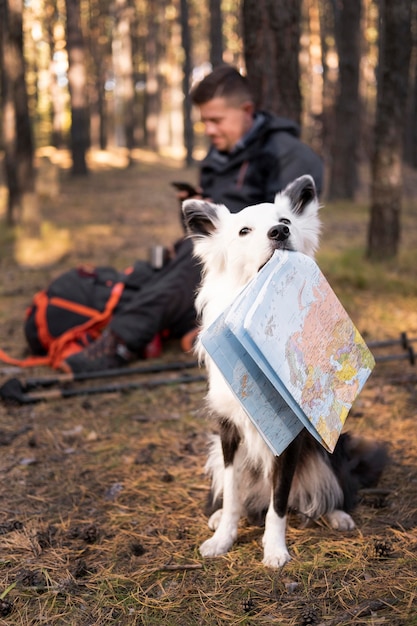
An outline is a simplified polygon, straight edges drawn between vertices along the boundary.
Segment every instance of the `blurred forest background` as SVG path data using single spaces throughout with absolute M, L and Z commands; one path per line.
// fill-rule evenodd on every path
M 362 185 L 368 185 L 370 204 L 367 256 L 375 260 L 396 256 L 400 244 L 404 165 L 417 168 L 417 0 L 263 0 L 127 0 L 0 0 L 1 150 L 3 155 L 4 219 L 10 225 L 21 222 L 37 227 L 36 169 L 34 163 L 35 152 L 48 146 L 71 150 L 73 176 L 85 176 L 88 172 L 86 154 L 91 147 L 104 150 L 110 146 L 122 146 L 129 152 L 138 146 L 175 156 L 191 165 L 202 147 L 202 128 L 187 96 L 192 85 L 221 62 L 233 63 L 247 74 L 257 98 L 257 105 L 299 122 L 303 138 L 324 158 L 326 169 L 325 200 L 354 199 Z M 362 181 L 364 166 L 369 175 Z

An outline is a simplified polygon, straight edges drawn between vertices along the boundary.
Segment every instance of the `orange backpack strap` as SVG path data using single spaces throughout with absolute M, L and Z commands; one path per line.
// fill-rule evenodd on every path
M 105 308 L 102 313 L 95 311 L 95 315 L 84 323 L 68 330 L 59 337 L 53 340 L 48 353 L 49 363 L 53 368 L 57 368 L 65 357 L 66 346 L 89 331 L 93 336 L 97 337 L 100 333 L 108 324 L 115 308 L 120 300 L 125 285 L 122 281 L 114 285 Z
M 51 345 L 53 338 L 49 332 L 48 326 L 46 322 L 47 316 L 47 309 L 49 302 L 49 298 L 47 295 L 46 291 L 41 291 L 36 293 L 33 299 L 33 304 L 36 308 L 35 309 L 35 320 L 38 331 L 39 341 L 44 346 L 46 350 Z
M 16 359 L 10 356 L 2 350 L 0 348 L 0 361 L 1 361 L 9 365 L 20 367 L 32 367 L 36 366 L 49 365 L 49 356 L 34 356 L 28 357 L 24 359 Z
M 44 290 L 35 294 L 33 301 L 34 305 L 36 305 L 36 319 L 39 330 L 39 338 L 43 346 L 44 345 L 48 345 L 52 339 L 48 332 L 46 323 L 41 323 L 41 320 L 46 319 L 46 310 L 49 300 Z M 49 364 L 49 356 L 31 356 L 24 359 L 15 359 L 0 349 L 0 361 L 18 367 L 29 367 L 47 365 Z

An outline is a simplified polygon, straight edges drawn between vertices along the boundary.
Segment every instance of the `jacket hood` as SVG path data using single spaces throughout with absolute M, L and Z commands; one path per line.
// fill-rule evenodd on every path
M 269 112 L 265 111 L 260 111 L 257 115 L 263 116 L 265 121 L 265 132 L 272 132 L 281 131 L 289 133 L 298 138 L 300 137 L 300 128 L 298 124 L 294 121 L 287 118 L 277 116 Z
M 201 163 L 202 166 L 207 162 L 216 163 L 219 165 L 225 165 L 238 159 L 240 154 L 243 153 L 247 156 L 247 151 L 251 151 L 252 144 L 264 143 L 267 139 L 269 135 L 279 132 L 287 133 L 297 138 L 300 136 L 300 129 L 297 123 L 287 118 L 276 116 L 268 111 L 259 111 L 255 114 L 254 123 L 249 131 L 239 141 L 230 153 L 224 153 L 220 152 L 212 145 L 208 153 Z

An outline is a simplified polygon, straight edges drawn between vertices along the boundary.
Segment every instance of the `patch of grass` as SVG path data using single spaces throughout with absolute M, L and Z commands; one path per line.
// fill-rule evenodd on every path
M 398 257 L 379 262 L 371 261 L 366 257 L 366 241 L 369 216 L 369 206 L 360 202 L 341 202 L 331 203 L 322 209 L 323 235 L 317 258 L 322 270 L 336 290 L 348 292 L 354 290 L 368 291 L 377 294 L 389 294 L 413 297 L 417 295 L 417 282 L 415 278 L 415 269 L 417 265 L 417 226 L 415 218 L 417 211 L 417 203 L 410 200 L 402 215 L 402 237 Z
M 320 267 L 335 290 L 340 293 L 352 291 L 367 291 L 377 294 L 390 294 L 402 296 L 417 296 L 417 282 L 415 278 L 415 269 L 417 265 L 417 247 L 413 250 L 406 250 L 397 261 L 389 261 L 378 263 L 372 262 L 367 259 L 363 248 L 349 248 L 340 252 L 332 250 L 321 250 L 317 256 Z

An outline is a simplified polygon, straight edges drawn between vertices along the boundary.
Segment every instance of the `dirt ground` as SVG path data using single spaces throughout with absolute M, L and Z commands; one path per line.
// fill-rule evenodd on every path
M 399 344 L 374 352 L 399 357 L 378 365 L 347 419 L 348 431 L 387 443 L 392 460 L 376 491 L 364 491 L 354 516 L 358 529 L 340 534 L 321 523 L 306 528 L 292 515 L 287 537 L 292 559 L 280 572 L 262 567 L 261 529 L 242 522 L 237 543 L 226 556 L 205 560 L 198 554 L 198 545 L 209 536 L 204 508 L 209 486 L 204 471 L 207 435 L 212 428 L 203 411 L 205 381 L 175 383 L 177 373 L 127 375 L 112 381 L 97 380 L 63 386 L 67 389 L 171 378 L 170 385 L 53 399 L 34 404 L 8 405 L 0 401 L 0 625 L 147 626 L 281 625 L 417 625 L 417 373 Z M 170 180 L 196 181 L 196 171 L 183 169 L 178 162 L 137 150 L 132 166 L 126 169 L 123 153 L 97 153 L 91 156 L 91 174 L 84 180 L 71 179 L 65 153 L 54 153 L 39 162 L 46 178 L 40 207 L 42 220 L 41 243 L 27 239 L 21 232 L 4 229 L 0 236 L 0 347 L 15 357 L 24 356 L 23 317 L 33 294 L 66 269 L 87 262 L 124 268 L 137 258 L 146 258 L 151 243 L 170 244 L 180 233 L 177 204 L 170 187 Z M 322 209 L 325 232 L 318 259 L 362 334 L 370 341 L 399 337 L 402 331 L 417 339 L 417 296 L 415 267 L 417 243 L 416 205 L 406 205 L 404 251 L 397 265 L 384 265 L 379 281 L 368 281 L 370 266 L 356 258 L 366 234 L 366 215 L 356 206 Z M 55 373 L 45 368 L 24 371 L 0 364 L 0 386 L 16 375 L 21 380 Z M 182 354 L 176 342 L 167 343 L 158 363 L 195 361 L 193 355 Z M 197 369 L 188 369 L 189 377 L 201 374 Z

